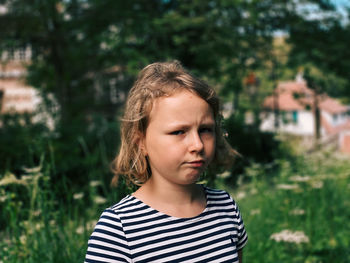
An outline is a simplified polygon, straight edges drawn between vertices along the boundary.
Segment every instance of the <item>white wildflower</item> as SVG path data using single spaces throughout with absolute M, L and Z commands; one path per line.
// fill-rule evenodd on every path
M 63 17 L 65 21 L 70 21 L 72 17 L 71 16 L 70 14 L 66 13 L 65 13 Z
M 288 230 L 283 230 L 283 231 L 271 235 L 269 238 L 278 242 L 283 242 L 298 243 L 296 244 L 303 243 L 307 243 L 309 242 L 309 238 L 301 231 L 295 231 L 295 232 Z
M 217 175 L 218 177 L 222 178 L 226 178 L 230 176 L 231 175 L 230 171 L 226 171 L 222 173 Z
M 315 181 L 311 183 L 311 187 L 317 189 L 318 189 L 322 188 L 324 184 L 323 181 Z
M 246 197 L 246 193 L 244 192 L 240 192 L 236 195 L 236 199 L 242 199 Z
M 253 163 L 251 166 L 246 168 L 245 170 L 245 174 L 250 177 L 255 177 L 262 173 L 262 169 L 260 164 Z
M 250 215 L 257 215 L 261 213 L 261 210 L 259 209 L 254 209 L 250 211 Z
M 56 225 L 56 221 L 52 219 L 52 220 L 49 221 L 49 224 L 52 226 Z
M 4 177 L 0 180 L 0 186 L 4 186 L 12 184 L 24 185 L 28 184 L 25 181 L 17 179 L 14 174 L 10 173 L 6 173 Z
M 85 36 L 82 32 L 79 32 L 76 36 L 77 40 L 83 40 Z
M 73 196 L 73 199 L 78 200 L 83 198 L 84 197 L 84 193 L 80 192 L 79 193 L 75 193 Z
M 41 214 L 41 210 L 37 210 L 33 212 L 34 217 L 35 216 L 39 216 Z
M 92 187 L 94 187 L 98 186 L 102 184 L 101 181 L 100 181 L 95 180 L 91 181 L 89 185 Z
M 5 194 L 4 196 L 0 196 L 0 202 L 5 202 L 7 200 L 7 196 Z
M 120 29 L 116 26 L 114 25 L 110 25 L 108 28 L 110 32 L 115 33 L 119 33 Z
M 297 189 L 300 187 L 296 184 L 278 184 L 277 187 L 278 189 L 287 190 L 292 190 Z
M 21 180 L 25 181 L 23 182 L 28 182 L 32 181 L 37 180 L 41 177 L 43 176 L 43 174 L 39 172 L 38 173 L 27 175 L 23 175 L 21 176 Z
M 42 224 L 41 223 L 37 223 L 35 226 L 35 228 L 38 232 L 42 227 Z
M 290 181 L 297 182 L 306 182 L 310 180 L 311 178 L 308 176 L 303 176 L 295 175 L 297 176 L 293 176 L 289 178 Z
M 20 225 L 26 227 L 28 227 L 30 225 L 28 220 L 23 220 L 25 221 L 20 222 Z
M 21 235 L 23 236 L 19 236 L 21 237 L 19 238 L 21 243 L 24 245 L 25 243 L 26 245 L 27 237 L 25 235 Z
M 41 166 L 37 166 L 37 167 L 28 168 L 26 167 L 22 167 L 22 169 L 23 169 L 25 173 L 29 173 L 29 174 L 33 173 L 37 173 L 41 171 L 42 167 Z
M 107 202 L 107 198 L 106 200 L 105 198 L 100 196 L 96 196 L 94 199 L 94 202 L 97 204 L 103 204 Z
M 25 181 L 30 181 L 34 179 L 34 176 L 32 175 L 23 175 L 22 174 L 21 179 Z
M 83 234 L 84 232 L 84 227 L 83 226 L 79 226 L 76 230 L 75 232 L 78 234 Z
M 250 194 L 253 195 L 258 193 L 258 190 L 256 188 L 252 188 L 250 191 Z
M 108 44 L 105 42 L 101 42 L 100 45 L 100 49 L 103 50 L 107 50 L 108 48 Z
M 291 210 L 289 214 L 292 215 L 301 215 L 305 214 L 305 210 L 296 208 L 296 209 Z

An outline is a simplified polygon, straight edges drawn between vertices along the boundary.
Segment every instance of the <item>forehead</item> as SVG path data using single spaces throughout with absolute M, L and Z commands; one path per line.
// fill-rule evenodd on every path
M 174 121 L 178 122 L 185 121 L 183 122 L 189 121 L 193 122 L 208 121 L 214 120 L 213 112 L 209 104 L 203 99 L 195 93 L 185 90 L 183 90 L 170 95 L 157 98 L 153 101 L 152 108 L 149 115 L 149 121 L 158 120 L 163 122 L 167 122 Z

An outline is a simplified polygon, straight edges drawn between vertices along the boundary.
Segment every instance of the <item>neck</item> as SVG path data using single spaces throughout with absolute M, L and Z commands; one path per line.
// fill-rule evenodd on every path
M 200 186 L 195 184 L 185 185 L 181 185 L 167 184 L 162 181 L 160 185 L 158 180 L 152 180 L 152 178 L 147 182 L 148 186 L 154 196 L 157 196 L 166 202 L 174 204 L 178 203 L 179 204 L 185 204 L 194 202 L 200 195 L 202 191 Z
M 169 183 L 160 182 L 157 180 L 151 180 L 152 176 L 147 182 L 136 191 L 133 195 L 137 198 L 153 208 L 168 215 L 183 218 L 193 217 L 198 215 L 206 208 L 206 197 L 204 192 L 202 186 L 194 184 L 188 185 L 178 185 Z
M 160 200 L 164 203 L 175 205 L 179 205 L 190 204 L 197 201 L 203 197 L 203 191 L 201 186 L 196 184 L 184 185 L 179 185 L 162 182 L 155 180 L 151 177 L 138 191 L 134 193 L 135 196 L 146 201 L 151 197 L 153 199 Z

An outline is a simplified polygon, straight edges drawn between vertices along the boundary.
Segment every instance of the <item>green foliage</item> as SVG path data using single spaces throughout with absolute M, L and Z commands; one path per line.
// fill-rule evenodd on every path
M 0 174 L 4 174 L 6 171 L 10 170 L 14 172 L 19 172 L 23 166 L 30 167 L 37 164 L 40 159 L 40 155 L 44 150 L 45 146 L 44 146 L 49 134 L 49 130 L 44 123 L 32 123 L 33 116 L 30 114 L 0 114 L 0 121 L 1 125 L 0 130 L 0 143 L 1 147 L 0 156 Z
M 257 1 L 229 0 L 212 1 L 204 0 L 190 1 L 154 1 L 150 2 L 140 1 L 114 1 L 110 0 L 100 1 L 63 1 L 59 0 L 41 1 L 31 1 L 15 0 L 13 1 L 3 1 L 8 7 L 8 12 L 0 16 L 9 25 L 0 31 L 3 41 L 0 45 L 5 47 L 11 41 L 21 44 L 30 44 L 34 51 L 28 77 L 29 84 L 41 90 L 45 98 L 50 95 L 54 96 L 59 106 L 59 127 L 69 126 L 78 122 L 82 124 L 91 112 L 99 111 L 94 102 L 94 78 L 113 66 L 118 66 L 121 76 L 127 79 L 134 77 L 141 67 L 157 60 L 178 59 L 188 68 L 198 75 L 203 76 L 227 91 L 238 93 L 242 92 L 240 83 L 250 70 L 256 70 L 264 67 L 265 61 L 270 59 L 274 31 L 289 29 L 288 23 L 298 17 L 296 5 L 286 6 L 282 0 Z M 123 89 L 120 82 L 117 89 Z M 116 107 L 109 111 L 117 111 Z
M 55 190 L 58 198 L 62 201 L 67 202 L 66 191 L 71 192 L 78 191 L 88 192 L 88 185 L 90 180 L 102 180 L 104 185 L 109 185 L 112 175 L 110 171 L 110 163 L 114 158 L 118 148 L 119 142 L 119 125 L 117 121 L 110 122 L 106 118 L 99 116 L 93 117 L 87 127 L 85 132 L 77 133 L 73 127 L 68 127 L 64 137 L 54 131 L 49 131 L 43 123 L 33 124 L 30 115 L 1 115 L 1 120 L 3 125 L 0 129 L 1 155 L 1 166 L 0 174 L 4 174 L 10 170 L 18 179 L 23 172 L 23 167 L 30 167 L 38 165 L 42 157 L 50 164 L 50 178 L 56 186 Z
M 252 71 L 260 78 L 260 86 L 255 95 L 265 95 L 272 90 L 277 79 L 291 79 L 300 66 L 311 68 L 311 73 L 329 94 L 340 97 L 349 94 L 349 25 L 342 24 L 335 18 L 322 17 L 318 20 L 309 20 L 300 12 L 300 7 L 314 4 L 324 10 L 332 10 L 329 1 L 314 0 L 306 1 L 258 0 L 249 1 L 239 0 L 154 1 L 78 0 L 73 1 L 51 0 L 28 1 L 18 0 L 4 1 L 10 12 L 0 15 L 0 22 L 7 26 L 0 29 L 0 49 L 30 43 L 34 53 L 28 72 L 27 83 L 39 89 L 49 109 L 55 108 L 54 114 L 58 122 L 53 132 L 40 123 L 33 124 L 31 115 L 2 115 L 0 131 L 0 182 L 12 182 L 0 186 L 0 258 L 5 262 L 82 262 L 87 240 L 95 221 L 104 207 L 116 202 L 131 190 L 122 179 L 116 191 L 109 188 L 111 176 L 109 165 L 119 146 L 119 125 L 116 119 L 122 103 L 112 104 L 106 100 L 96 101 L 96 81 L 107 80 L 111 67 L 117 66 L 115 74 L 117 90 L 127 92 L 136 73 L 145 65 L 156 60 L 178 59 L 189 69 L 215 86 L 225 99 L 234 101 L 235 116 L 226 121 L 229 142 L 244 156 L 236 164 L 225 184 L 239 184 L 238 174 L 249 179 L 250 184 L 242 186 L 242 190 L 249 190 L 250 197 L 240 202 L 251 239 L 245 253 L 247 262 L 349 262 L 349 254 L 345 251 L 349 244 L 349 207 L 347 191 L 349 180 L 345 174 L 348 168 L 342 161 L 334 160 L 329 164 L 324 159 L 295 161 L 287 149 L 271 134 L 258 132 L 256 128 L 250 128 L 237 118 L 246 110 L 252 109 L 258 114 L 261 98 L 253 100 L 243 79 Z M 296 173 L 311 176 L 313 181 L 323 180 L 317 176 L 333 173 L 335 178 L 324 178 L 323 188 L 317 188 L 301 183 L 296 191 L 283 191 L 274 187 L 287 181 Z M 305 246 L 275 242 L 269 239 L 271 234 L 286 228 L 303 230 L 310 240 Z M 279 30 L 289 33 L 289 43 L 281 48 L 292 49 L 288 65 L 289 50 L 278 53 L 273 47 L 274 33 Z M 296 207 L 305 210 L 305 214 L 295 218 L 288 213 Z M 212 186 L 217 182 L 213 173 L 207 179 Z M 109 98 L 108 87 L 101 85 L 102 92 Z M 40 170 L 31 171 L 23 168 L 39 166 Z M 252 213 L 258 209 L 265 212 L 264 216 Z
M 279 160 L 281 170 L 274 176 L 265 173 L 264 165 L 255 165 L 246 170 L 246 174 L 254 179 L 250 183 L 241 185 L 232 191 L 225 183 L 223 187 L 229 190 L 240 206 L 249 237 L 248 244 L 244 250 L 244 261 L 250 262 L 350 262 L 349 245 L 350 227 L 345 223 L 350 219 L 349 204 L 350 197 L 348 189 L 350 184 L 349 164 L 347 159 L 340 156 L 334 156 L 334 153 L 324 153 L 311 156 L 299 157 L 298 161 Z
M 338 16 L 334 15 L 325 15 L 322 22 L 315 20 L 299 20 L 291 30 L 289 41 L 292 47 L 289 65 L 293 66 L 302 66 L 308 63 L 312 63 L 314 70 L 314 74 L 321 83 L 325 90 L 334 96 L 342 96 L 350 98 L 349 88 L 350 82 L 348 71 L 350 67 L 350 53 L 348 48 L 348 44 L 350 40 L 350 24 L 343 21 Z M 349 9 L 347 9 L 347 14 L 349 17 Z
M 0 258 L 5 262 L 83 262 L 88 240 L 100 214 L 106 206 L 112 205 L 131 191 L 122 180 L 117 190 L 113 191 L 100 180 L 87 180 L 87 191 L 74 192 L 70 189 L 61 189 L 52 181 L 50 176 L 51 164 L 42 158 L 41 165 L 33 168 L 24 168 L 20 180 L 10 173 L 5 174 L 0 180 L 0 201 L 2 226 L 0 230 Z M 58 191 L 65 191 L 60 194 L 65 195 L 68 202 L 64 202 L 58 195 Z
M 275 159 L 282 158 L 292 158 L 292 154 L 290 153 L 290 149 L 284 147 L 283 143 L 276 138 L 276 135 L 270 132 L 262 132 L 252 126 L 247 125 L 242 117 L 236 116 L 232 116 L 225 121 L 224 126 L 228 134 L 228 138 L 227 139 L 230 144 L 241 156 L 237 158 L 234 166 L 231 172 L 231 176 L 226 179 L 231 184 L 235 185 L 241 174 L 244 175 L 244 169 L 254 163 L 265 164 L 269 164 L 273 163 Z M 277 165 L 272 165 L 270 171 L 277 168 Z
M 233 189 L 219 177 L 217 183 L 219 187 L 228 190 L 239 204 L 249 237 L 248 243 L 244 250 L 244 261 L 252 262 L 348 262 L 350 258 L 348 250 L 350 243 L 349 212 L 350 200 L 349 191 L 350 179 L 348 159 L 328 152 L 299 158 L 291 161 L 287 159 L 276 160 L 280 168 L 272 175 L 266 173 L 267 169 L 264 164 L 253 164 L 245 168 L 245 175 L 253 179 L 248 183 L 244 183 Z M 62 202 L 55 193 L 56 184 L 50 179 L 51 163 L 42 158 L 38 167 L 23 169 L 23 173 L 18 180 L 9 173 L 0 179 L 0 192 L 1 216 L 7 219 L 4 227 L 0 232 L 0 257 L 3 262 L 82 262 L 86 251 L 88 239 L 97 220 L 104 208 L 115 203 L 130 191 L 122 181 L 117 189 L 111 190 L 101 181 L 89 180 L 87 192 L 73 192 L 66 189 L 64 193 L 70 202 Z

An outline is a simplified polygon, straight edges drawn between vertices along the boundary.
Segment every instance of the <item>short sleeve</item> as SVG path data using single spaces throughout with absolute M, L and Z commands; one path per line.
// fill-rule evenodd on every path
M 248 238 L 248 236 L 245 229 L 244 222 L 243 222 L 241 214 L 238 207 L 237 206 L 237 211 L 239 215 L 238 233 L 238 238 L 237 249 L 238 251 L 244 249 L 242 248 L 246 245 Z
M 236 203 L 228 193 L 227 193 L 231 200 L 233 204 L 235 215 L 235 217 L 237 221 L 237 225 L 238 241 L 236 247 L 238 252 L 239 251 L 243 249 L 243 248 L 246 244 L 248 240 L 248 236 L 246 231 L 245 228 L 243 220 L 238 206 Z
M 118 215 L 111 209 L 106 209 L 102 214 L 92 233 L 88 242 L 88 247 L 84 263 L 126 262 L 131 262 L 130 249 L 126 238 L 123 229 L 121 221 Z

